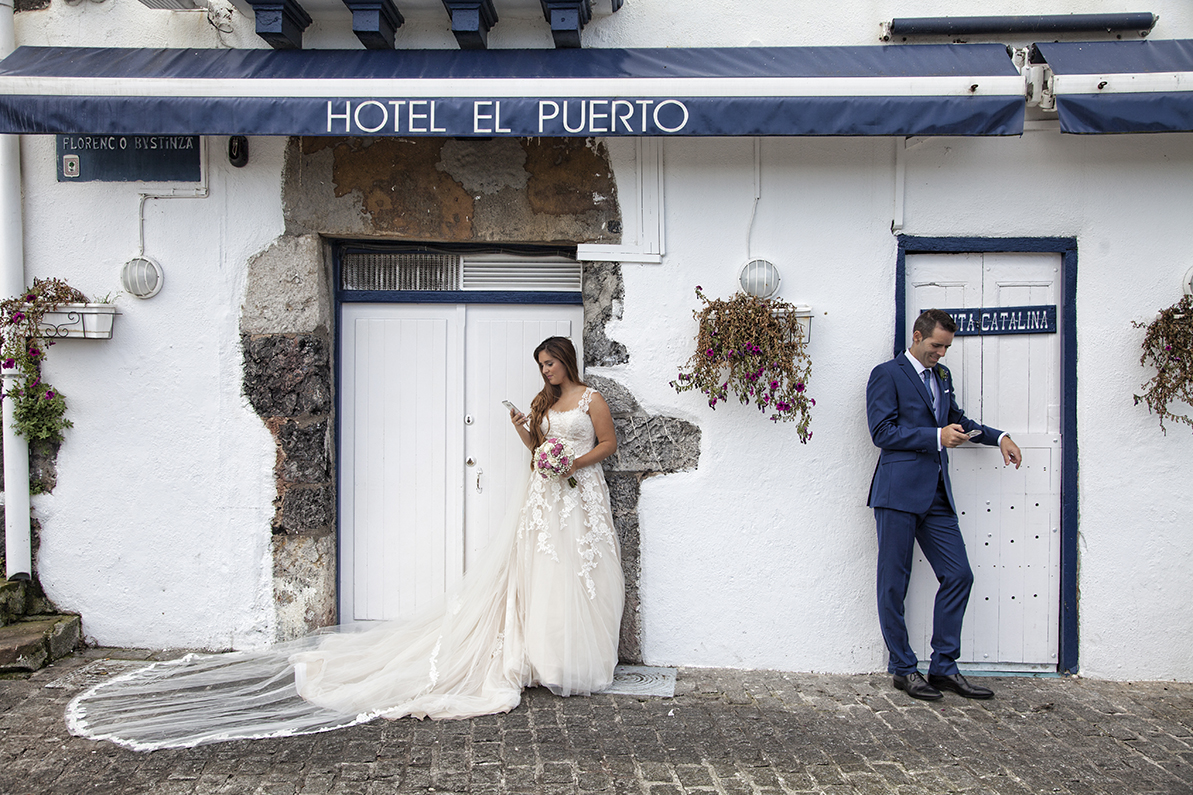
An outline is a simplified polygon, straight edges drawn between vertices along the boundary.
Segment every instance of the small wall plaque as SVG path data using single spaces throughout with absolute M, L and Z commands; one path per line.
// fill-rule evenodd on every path
M 117 182 L 145 181 L 150 182 L 199 182 L 201 178 L 200 137 L 169 135 L 140 136 L 126 135 L 59 135 L 57 139 L 57 176 L 59 182 L 79 182 L 94 181 Z

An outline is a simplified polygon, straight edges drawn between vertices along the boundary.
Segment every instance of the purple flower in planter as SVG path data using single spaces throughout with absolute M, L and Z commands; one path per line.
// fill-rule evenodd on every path
M 13 323 L 19 323 L 25 319 L 25 316 L 22 312 L 18 311 L 13 313 L 12 320 Z
M 805 384 L 801 382 L 797 382 L 795 386 L 796 393 L 802 392 L 806 389 Z
M 11 369 L 15 367 L 15 360 L 12 358 L 6 358 L 3 362 L 3 368 L 7 369 Z
M 25 298 L 25 302 L 32 303 L 37 300 L 38 296 L 33 293 L 28 293 Z
M 55 397 L 55 393 L 51 390 L 47 390 L 45 394 L 45 398 L 46 400 L 50 400 L 54 398 Z

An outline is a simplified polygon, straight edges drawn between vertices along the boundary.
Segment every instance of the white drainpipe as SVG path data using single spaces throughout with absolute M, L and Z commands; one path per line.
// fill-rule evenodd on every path
M 3 403 L 3 450 L 6 575 L 8 579 L 29 579 L 33 570 L 30 524 L 28 445 L 26 439 L 16 434 L 12 427 L 13 414 L 11 401 L 6 399 Z M 0 135 L 0 297 L 14 296 L 25 289 L 19 135 Z M 6 57 L 15 49 L 14 0 L 0 0 L 0 58 Z M 16 375 L 5 373 L 3 380 L 4 391 L 8 390 Z

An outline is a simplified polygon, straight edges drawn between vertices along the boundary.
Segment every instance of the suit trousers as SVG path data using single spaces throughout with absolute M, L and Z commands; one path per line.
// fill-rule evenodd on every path
M 955 513 L 951 507 L 941 478 L 934 499 L 926 514 L 917 514 L 886 508 L 875 508 L 878 541 L 877 596 L 880 627 L 889 652 L 888 672 L 905 676 L 917 669 L 917 658 L 909 643 L 904 614 L 904 606 L 913 562 L 914 542 L 918 542 L 939 583 L 934 605 L 932 647 L 929 674 L 949 675 L 957 672 L 956 660 L 960 653 L 961 628 L 973 581 L 973 577 Z

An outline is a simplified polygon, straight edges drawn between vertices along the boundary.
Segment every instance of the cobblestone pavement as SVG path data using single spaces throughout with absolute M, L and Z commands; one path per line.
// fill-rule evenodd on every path
M 829 793 L 1193 793 L 1193 684 L 1016 678 L 982 679 L 998 692 L 991 702 L 970 702 L 948 693 L 941 703 L 916 702 L 894 689 L 885 675 L 829 675 L 681 669 L 674 699 L 609 696 L 562 699 L 542 690 L 527 691 L 522 706 L 510 714 L 463 721 L 383 721 L 316 736 L 207 745 L 196 749 L 141 753 L 69 736 L 62 721 L 63 707 L 81 685 L 80 669 L 103 653 L 95 650 L 59 662 L 27 679 L 0 681 L 0 794 L 34 793 L 519 793 L 631 795 Z

